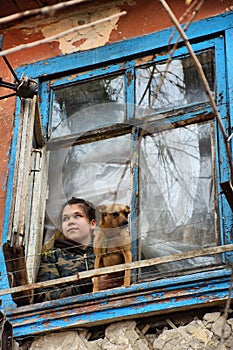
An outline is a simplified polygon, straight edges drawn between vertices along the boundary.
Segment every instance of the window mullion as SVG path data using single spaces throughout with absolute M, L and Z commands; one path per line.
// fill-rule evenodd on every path
M 134 64 L 132 64 L 132 67 L 128 68 L 125 72 L 125 94 L 126 106 L 126 110 L 127 120 L 134 118 L 135 108 L 135 87 Z
M 138 222 L 139 200 L 139 128 L 134 128 L 132 132 L 132 137 L 131 160 L 131 216 L 130 229 L 132 244 L 132 249 L 133 261 L 139 260 L 140 251 L 139 253 L 140 245 L 140 241 L 138 237 Z M 134 283 L 137 278 L 136 272 L 134 269 L 132 272 L 132 279 Z

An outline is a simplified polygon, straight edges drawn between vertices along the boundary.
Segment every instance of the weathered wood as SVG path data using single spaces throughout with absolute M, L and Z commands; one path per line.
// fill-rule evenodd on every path
M 39 282 L 13 288 L 9 288 L 0 290 L 0 296 L 17 292 L 45 287 L 48 287 L 65 283 L 77 282 L 79 280 L 116 272 L 124 271 L 126 269 L 132 269 L 162 264 L 163 263 L 168 263 L 198 257 L 219 254 L 227 252 L 233 251 L 233 243 L 228 245 L 219 246 L 217 247 L 205 248 L 188 252 L 182 253 L 161 257 L 153 258 L 145 260 L 137 261 L 131 263 L 123 264 L 102 268 L 85 271 L 73 276 L 71 276 L 50 280 L 42 282 Z
M 40 259 L 42 246 L 43 237 L 45 209 L 47 194 L 47 187 L 48 165 L 48 154 L 45 149 L 41 149 L 41 170 L 38 172 L 34 172 L 33 185 L 31 197 L 31 212 L 29 224 L 30 230 L 30 234 L 27 241 L 26 246 L 27 246 L 26 263 L 28 274 L 29 283 L 34 283 L 35 281 L 40 263 Z
M 9 279 L 10 284 L 13 290 L 16 286 L 23 285 L 28 285 L 29 282 L 28 279 L 24 250 L 22 246 L 15 247 L 11 247 L 9 243 L 4 243 L 3 247 L 6 263 Z M 32 303 L 32 290 L 27 289 L 16 292 L 12 292 L 12 297 L 18 306 Z
M 40 151 L 40 156 L 42 160 L 41 167 L 38 171 L 33 171 L 35 160 L 35 153 L 32 153 L 33 141 L 33 136 L 39 143 L 39 148 L 43 143 L 43 136 L 37 95 L 32 99 L 22 99 L 21 104 L 16 160 L 14 187 L 13 202 L 9 227 L 8 241 L 11 243 L 5 245 L 4 253 L 10 286 L 15 287 L 23 285 L 27 285 L 35 281 L 36 274 L 40 261 L 40 255 L 42 243 L 43 231 L 43 227 L 45 208 L 47 181 L 47 164 L 43 164 L 46 153 L 45 148 Z M 21 290 L 20 295 L 13 294 L 13 299 L 18 304 L 30 303 L 32 299 L 32 294 Z M 30 204 L 28 201 L 30 197 Z
M 233 210 L 233 188 L 231 183 L 229 182 L 231 181 L 227 181 L 227 182 L 220 183 L 221 188 L 224 194 L 225 195 L 229 205 L 230 205 L 232 212 Z
M 25 232 L 25 226 L 27 211 L 28 195 L 29 185 L 31 173 L 31 161 L 32 145 L 34 126 L 35 114 L 36 102 L 38 97 L 34 96 L 33 100 L 28 99 L 25 101 L 29 104 L 28 117 L 28 121 L 27 125 L 25 129 L 26 129 L 25 139 L 21 140 L 25 143 L 24 149 L 23 147 L 21 154 L 24 152 L 22 161 L 23 163 L 22 172 L 23 182 L 23 186 L 21 192 L 21 200 L 20 215 L 18 225 L 18 231 L 16 231 L 22 235 L 21 241 L 19 241 L 19 245 L 23 243 L 23 236 Z
M 61 139 L 60 137 L 52 139 L 51 138 L 47 144 L 47 150 L 52 150 L 64 148 L 71 147 L 81 144 L 93 142 L 102 140 L 113 137 L 120 136 L 121 136 L 127 133 L 132 132 L 131 131 L 133 127 L 132 125 L 124 124 L 117 124 L 105 127 L 104 127 L 97 130 L 91 130 L 85 133 L 83 132 L 65 136 Z
M 45 143 L 42 126 L 41 119 L 39 104 L 38 98 L 36 102 L 36 103 L 34 127 L 36 143 L 37 147 L 43 147 Z
M 35 96 L 33 100 L 29 99 L 25 99 L 22 103 L 23 105 L 21 113 L 22 123 L 22 132 L 20 146 L 20 152 L 18 162 L 19 164 L 17 176 L 16 193 L 15 203 L 13 215 L 13 223 L 12 234 L 15 236 L 13 240 L 13 246 L 19 245 L 19 246 L 23 243 L 23 239 L 25 232 L 25 224 L 26 216 L 29 180 L 30 173 L 31 159 L 32 143 L 34 126 L 34 122 L 36 101 L 37 97 Z

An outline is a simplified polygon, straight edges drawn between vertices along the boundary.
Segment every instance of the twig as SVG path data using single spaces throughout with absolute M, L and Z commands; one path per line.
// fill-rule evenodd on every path
M 233 169 L 231 152 L 230 147 L 228 142 L 228 138 L 223 124 L 220 116 L 215 102 L 212 96 L 210 88 L 207 80 L 204 73 L 202 66 L 193 50 L 189 41 L 184 31 L 173 12 L 172 11 L 165 0 L 159 0 L 165 10 L 173 23 L 176 27 L 182 38 L 186 47 L 187 48 L 189 53 L 192 58 L 195 65 L 198 73 L 203 84 L 207 95 L 211 104 L 213 110 L 216 117 L 222 133 L 225 142 L 228 159 L 229 164 L 230 168 L 231 180 L 232 182 L 233 176 Z
M 146 324 L 142 330 L 141 329 L 141 334 L 144 336 L 150 328 L 150 324 Z
M 176 325 L 169 319 L 166 319 L 167 324 L 173 329 L 177 329 Z
M 18 45 L 17 47 L 11 48 L 0 52 L 0 56 L 8 55 L 19 51 L 25 49 L 31 48 L 41 44 L 47 43 L 77 31 L 81 31 L 81 30 L 96 26 L 97 25 L 110 21 L 115 18 L 117 18 L 126 15 L 127 11 L 122 11 L 122 12 L 112 15 L 96 21 L 84 25 L 78 26 L 49 37 L 32 42 L 31 43 Z
M 49 6 L 47 6 L 37 9 L 27 10 L 20 13 L 18 13 L 1 18 L 0 19 L 0 25 L 10 23 L 10 22 L 29 17 L 32 17 L 38 15 L 46 15 L 53 16 L 56 11 L 82 3 L 86 2 L 90 2 L 92 0 L 72 0 L 65 2 L 61 2 L 61 3 Z
M 158 86 L 153 97 L 153 99 L 151 105 L 151 109 L 156 100 L 161 89 L 165 79 L 171 62 L 173 57 L 173 55 L 177 48 L 180 40 L 181 39 L 181 35 L 179 35 L 175 43 L 170 52 L 170 56 L 166 64 L 165 70 L 164 71 L 162 75 Z M 195 17 L 203 4 L 204 0 L 200 0 L 202 1 L 199 1 L 198 5 L 194 11 L 193 12 L 189 20 L 186 24 L 184 28 L 184 31 L 186 31 L 189 27 Z

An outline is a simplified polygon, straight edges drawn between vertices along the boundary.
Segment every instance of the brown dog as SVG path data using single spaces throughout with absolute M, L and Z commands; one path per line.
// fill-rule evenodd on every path
M 101 215 L 100 223 L 94 234 L 94 250 L 96 257 L 94 265 L 95 270 L 97 268 L 111 266 L 119 264 L 128 263 L 132 261 L 131 245 L 131 241 L 128 229 L 126 227 L 128 224 L 128 216 L 130 212 L 129 206 L 118 204 L 114 204 L 110 205 L 105 205 L 97 207 Z M 130 270 L 125 270 L 124 281 L 124 286 L 130 286 Z M 94 278 L 93 292 L 99 291 L 98 277 Z

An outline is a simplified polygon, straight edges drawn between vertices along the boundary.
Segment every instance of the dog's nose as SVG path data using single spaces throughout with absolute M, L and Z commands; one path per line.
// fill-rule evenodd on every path
M 121 225 L 123 226 L 128 225 L 128 220 L 125 219 L 124 221 L 123 219 Z

